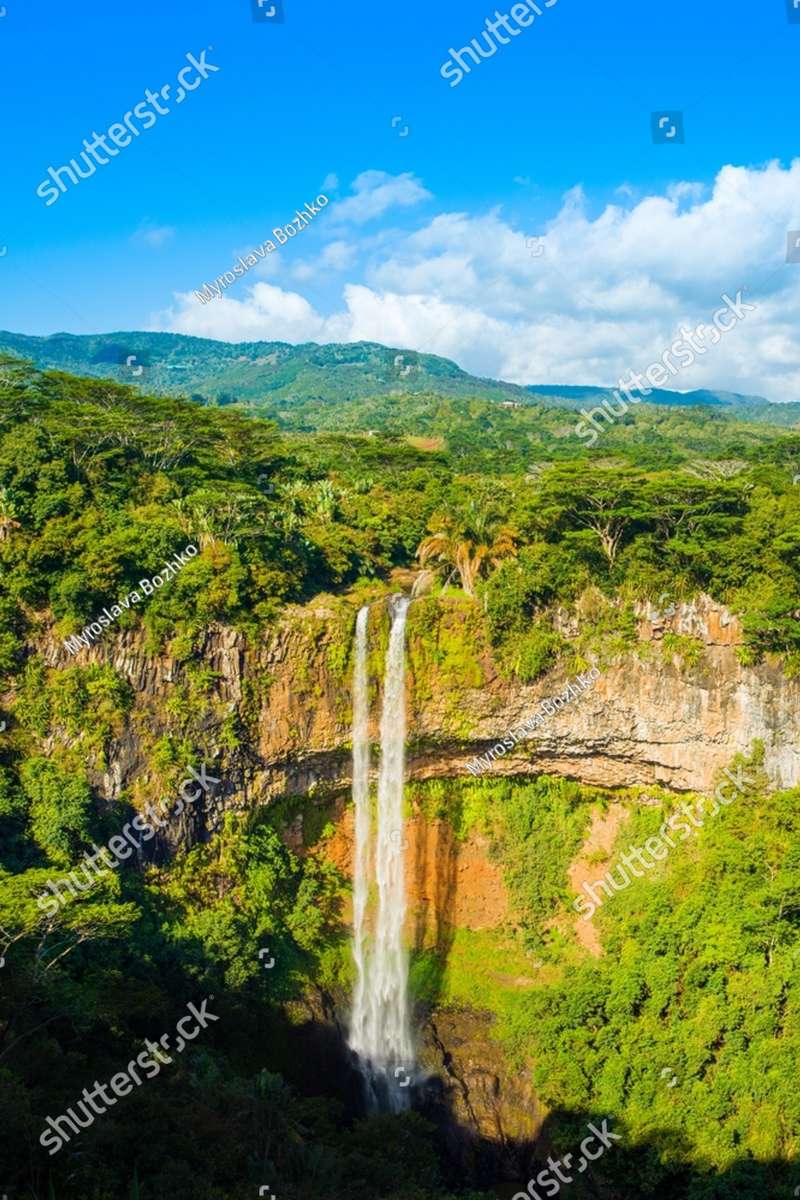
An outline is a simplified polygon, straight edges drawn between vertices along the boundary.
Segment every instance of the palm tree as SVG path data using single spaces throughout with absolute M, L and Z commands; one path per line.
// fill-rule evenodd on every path
M 458 573 L 463 591 L 474 598 L 477 580 L 488 564 L 497 566 L 502 559 L 516 555 L 517 534 L 512 528 L 504 524 L 500 512 L 473 499 L 469 501 L 465 510 L 453 511 L 433 519 L 429 527 L 430 535 L 421 542 L 416 554 L 422 566 L 434 561 L 444 568 L 452 567 L 446 584 Z
M 189 496 L 172 500 L 171 506 L 185 535 L 196 538 L 201 549 L 222 543 L 232 545 L 258 533 L 263 525 L 263 516 L 259 517 L 260 500 L 248 490 L 229 488 L 201 488 Z

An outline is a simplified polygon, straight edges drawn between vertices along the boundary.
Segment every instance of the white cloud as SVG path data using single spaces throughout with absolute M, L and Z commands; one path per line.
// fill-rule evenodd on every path
M 327 195 L 328 193 L 337 191 L 339 187 L 339 181 L 338 176 L 334 173 L 328 173 L 322 183 L 321 192 L 323 195 Z
M 178 309 L 162 315 L 168 317 L 171 330 L 234 342 L 254 340 L 282 340 L 290 342 L 321 340 L 326 322 L 316 314 L 307 300 L 297 293 L 288 292 L 269 283 L 259 282 L 250 287 L 246 300 L 239 300 L 224 294 L 203 304 L 190 293 L 181 293 L 176 296 Z
M 342 240 L 336 240 L 327 244 L 315 259 L 298 261 L 291 267 L 290 274 L 295 282 L 302 283 L 319 276 L 321 272 L 343 272 L 353 265 L 357 257 L 357 246 Z
M 325 246 L 320 259 L 321 265 L 336 271 L 341 271 L 347 269 L 356 261 L 357 249 L 354 245 L 343 240 L 336 240 Z
M 381 216 L 392 208 L 413 206 L 432 197 L 411 172 L 395 176 L 379 170 L 370 170 L 359 174 L 353 184 L 353 195 L 337 203 L 332 210 L 332 215 L 336 222 L 361 224 Z
M 800 227 L 800 162 L 785 168 L 775 162 L 756 168 L 725 166 L 710 187 L 692 182 L 677 182 L 663 195 L 625 197 L 592 216 L 580 188 L 568 192 L 553 219 L 530 230 L 512 226 L 499 209 L 480 214 L 443 212 L 408 234 L 386 228 L 367 243 L 330 242 L 320 257 L 327 267 L 351 273 L 332 312 L 325 316 L 298 293 L 257 283 L 239 302 L 226 299 L 202 306 L 190 295 L 179 297 L 166 325 L 178 331 L 228 339 L 279 338 L 289 341 L 368 340 L 450 356 L 467 370 L 523 383 L 611 384 L 630 369 L 641 371 L 661 356 L 685 325 L 709 321 L 724 291 L 733 297 L 740 289 L 758 308 L 671 383 L 677 389 L 707 387 L 762 394 L 773 400 L 800 399 L 800 353 L 794 316 L 800 300 L 800 265 L 785 264 L 786 230 Z M 410 198 L 419 186 L 411 177 L 368 172 L 356 179 L 355 196 L 341 203 L 355 223 L 388 210 L 384 189 Z
M 159 248 L 171 240 L 175 233 L 175 228 L 168 226 L 159 226 L 146 221 L 141 223 L 130 239 L 136 244 L 145 245 L 151 248 Z

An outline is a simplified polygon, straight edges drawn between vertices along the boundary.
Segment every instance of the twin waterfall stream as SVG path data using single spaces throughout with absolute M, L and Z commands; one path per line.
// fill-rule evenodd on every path
M 385 665 L 374 844 L 369 780 L 370 764 L 368 678 L 368 607 L 359 610 L 356 626 L 352 736 L 353 756 L 352 789 L 355 811 L 355 842 L 353 896 L 353 948 L 356 976 L 349 1040 L 365 1084 L 368 1110 L 398 1112 L 409 1107 L 409 1086 L 413 1072 L 414 1053 L 408 999 L 408 957 L 402 940 L 406 906 L 404 858 L 404 775 L 406 724 L 405 701 L 405 629 L 409 598 L 395 596 L 391 601 L 391 630 Z

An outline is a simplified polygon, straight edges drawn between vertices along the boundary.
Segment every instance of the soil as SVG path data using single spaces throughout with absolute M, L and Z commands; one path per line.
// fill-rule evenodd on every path
M 605 872 L 604 863 L 596 861 L 597 853 L 602 853 L 606 862 L 610 856 L 620 828 L 630 814 L 622 804 L 611 804 L 606 810 L 596 809 L 593 815 L 592 824 L 579 854 L 568 870 L 568 876 L 572 890 L 578 895 L 584 895 L 583 884 L 596 882 Z M 581 945 L 595 957 L 602 955 L 600 936 L 592 920 L 579 915 L 575 923 L 575 933 Z
M 456 927 L 477 930 L 497 928 L 503 924 L 508 915 L 509 901 L 500 866 L 490 861 L 488 840 L 475 834 L 459 842 L 448 823 L 413 817 L 406 822 L 404 833 L 408 907 L 407 921 L 410 938 L 416 949 L 438 945 L 445 931 Z M 352 877 L 354 812 L 349 806 L 342 815 L 325 847 L 326 856 L 348 877 Z M 345 921 L 351 914 L 345 911 Z

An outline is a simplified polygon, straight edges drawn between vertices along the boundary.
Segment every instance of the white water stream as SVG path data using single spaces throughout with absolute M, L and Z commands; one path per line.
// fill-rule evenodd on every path
M 400 1111 L 408 1107 L 414 1056 L 408 1000 L 408 958 L 403 942 L 403 928 L 406 910 L 403 806 L 406 724 L 405 701 L 405 627 L 409 599 L 397 596 L 391 603 L 392 624 L 385 666 L 375 848 L 371 855 L 367 671 L 367 608 L 359 612 L 356 629 L 353 693 L 353 796 L 355 808 L 354 911 L 353 951 L 356 965 L 356 980 L 349 1043 L 355 1052 L 366 1083 L 368 1107 L 373 1111 Z M 377 895 L 372 940 L 367 937 L 372 866 Z

